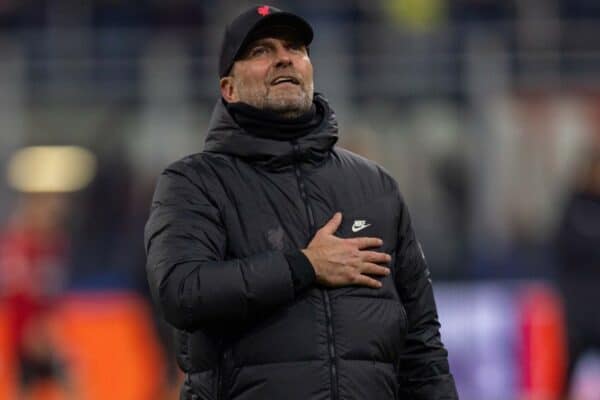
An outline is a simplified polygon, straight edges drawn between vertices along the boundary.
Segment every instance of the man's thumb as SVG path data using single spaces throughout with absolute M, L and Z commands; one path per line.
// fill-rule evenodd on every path
M 340 225 L 342 220 L 342 216 L 341 212 L 336 212 L 333 216 L 321 229 L 324 233 L 332 235 L 336 232 Z

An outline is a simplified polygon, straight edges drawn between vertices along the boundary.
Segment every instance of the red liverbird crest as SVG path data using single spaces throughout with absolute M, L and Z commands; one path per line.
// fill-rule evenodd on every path
M 262 16 L 267 16 L 265 15 L 269 14 L 270 10 L 269 6 L 260 6 L 262 7 L 258 7 L 257 12 Z

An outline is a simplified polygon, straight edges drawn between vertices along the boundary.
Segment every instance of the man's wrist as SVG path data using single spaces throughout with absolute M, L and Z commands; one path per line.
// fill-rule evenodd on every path
M 315 283 L 316 279 L 315 271 L 309 259 L 304 252 L 300 250 L 297 250 L 286 253 L 285 257 L 288 262 L 293 282 L 295 295 L 297 296 Z

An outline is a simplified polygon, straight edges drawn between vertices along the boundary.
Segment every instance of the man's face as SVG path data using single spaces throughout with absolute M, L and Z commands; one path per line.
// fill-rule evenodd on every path
M 293 36 L 281 34 L 276 37 L 268 36 L 255 40 L 248 45 L 240 58 L 234 63 L 230 75 L 221 79 L 221 92 L 224 99 L 228 102 L 243 102 L 260 109 L 272 110 L 284 117 L 291 118 L 299 116 L 308 111 L 312 105 L 314 88 L 313 81 L 313 68 L 307 52 L 306 46 Z

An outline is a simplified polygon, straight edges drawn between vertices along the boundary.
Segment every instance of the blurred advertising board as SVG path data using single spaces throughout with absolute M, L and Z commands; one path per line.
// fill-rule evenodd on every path
M 560 398 L 565 381 L 566 359 L 566 340 L 562 304 L 559 296 L 550 286 L 534 283 L 487 282 L 483 283 L 435 283 L 435 293 L 442 326 L 442 338 L 449 351 L 449 360 L 462 400 L 492 400 L 531 399 L 552 400 Z

